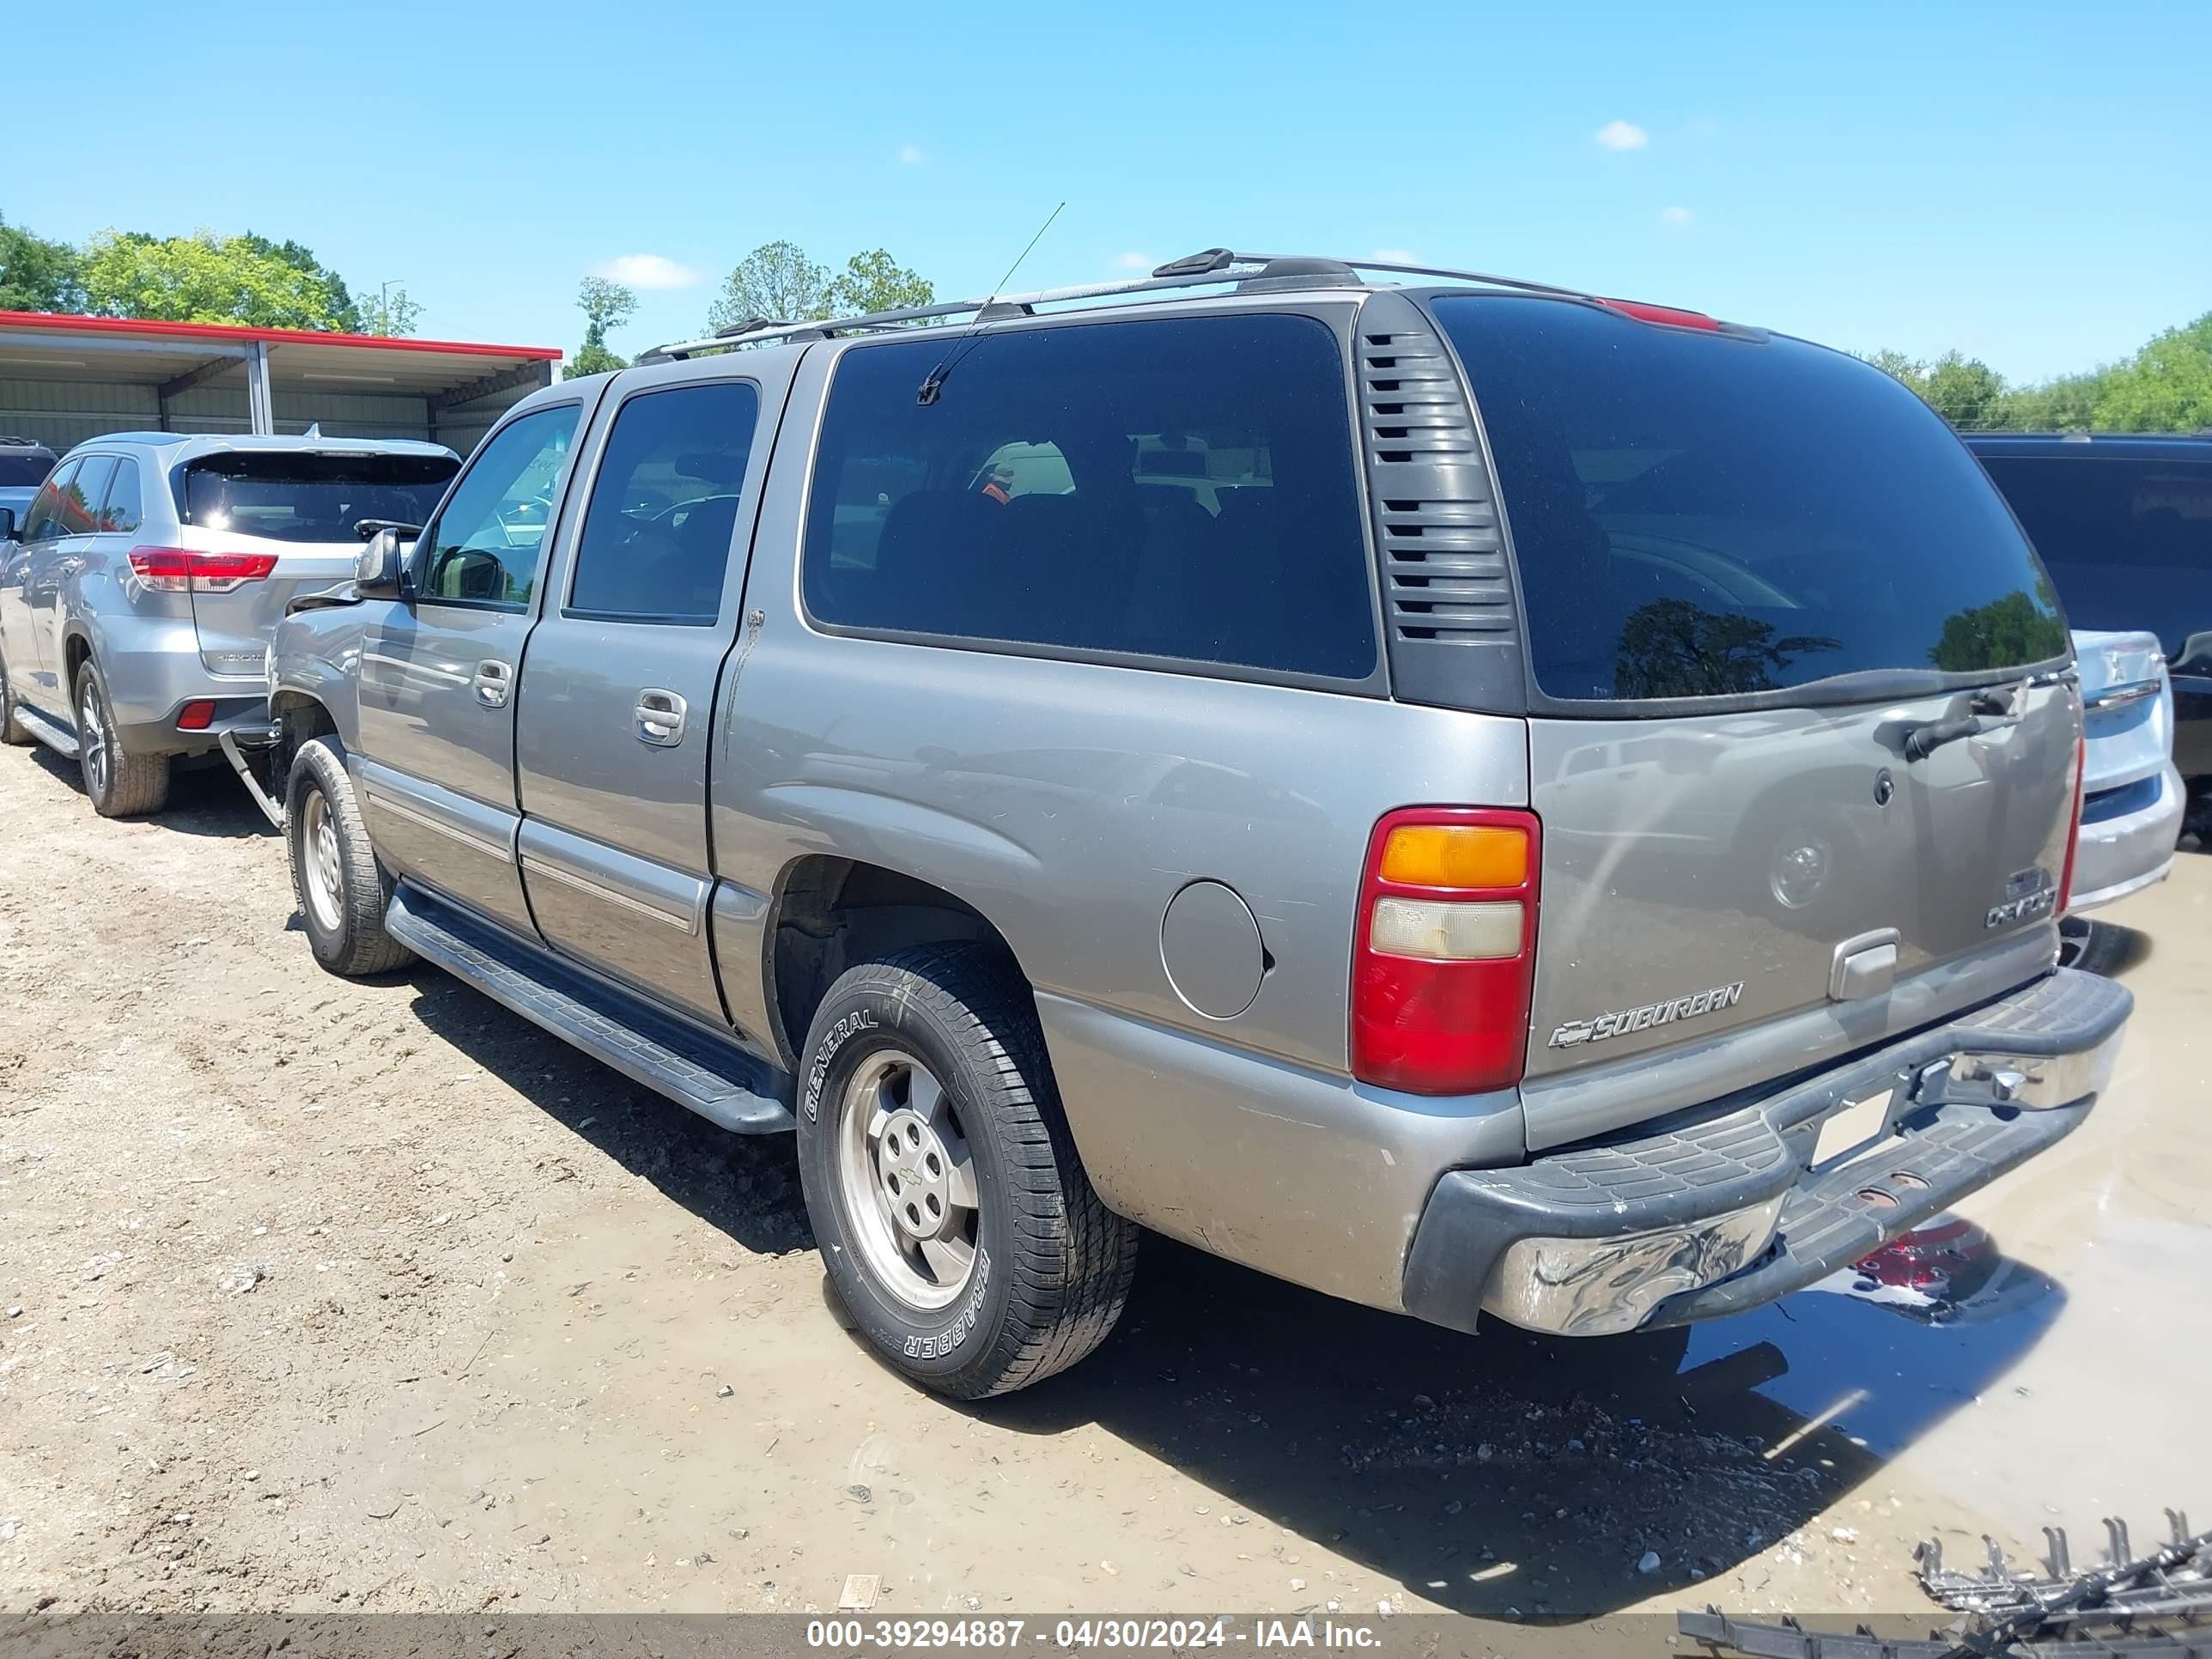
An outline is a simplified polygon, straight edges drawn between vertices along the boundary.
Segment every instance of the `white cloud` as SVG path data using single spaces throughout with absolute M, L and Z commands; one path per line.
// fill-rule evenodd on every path
M 926 159 L 924 153 L 919 147 L 912 143 L 908 143 L 902 146 L 898 153 L 898 160 L 902 165 L 914 166 L 921 164 Z
M 1142 252 L 1130 251 L 1121 253 L 1114 262 L 1118 268 L 1127 270 L 1139 270 L 1149 271 L 1161 263 Z
M 593 267 L 592 275 L 635 289 L 648 290 L 666 290 L 690 287 L 700 282 L 699 274 L 691 268 L 657 254 L 635 253 L 616 257 Z
M 1416 256 L 1412 251 L 1402 248 L 1379 248 L 1373 251 L 1370 257 L 1382 263 L 1399 264 L 1413 264 L 1419 263 Z
M 1669 205 L 1660 210 L 1659 218 L 1663 225 L 1674 229 L 1686 229 L 1692 223 L 1693 216 L 1690 210 L 1678 205 Z
M 1650 143 L 1648 134 L 1641 127 L 1622 119 L 1614 119 L 1598 130 L 1594 136 L 1595 142 L 1603 148 L 1614 152 L 1623 152 L 1644 149 Z

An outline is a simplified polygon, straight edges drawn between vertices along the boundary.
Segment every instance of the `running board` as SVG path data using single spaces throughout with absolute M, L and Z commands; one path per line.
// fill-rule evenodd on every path
M 80 754 L 80 746 L 75 731 L 53 720 L 40 711 L 19 702 L 15 706 L 16 719 L 40 740 L 65 758 L 76 760 Z
M 504 1006 L 625 1075 L 735 1133 L 770 1133 L 794 1130 L 795 1119 L 781 1096 L 790 1085 L 787 1076 L 738 1048 L 565 964 L 537 947 L 507 938 L 404 883 L 391 900 L 385 923 L 390 934 L 429 962 L 453 974 Z

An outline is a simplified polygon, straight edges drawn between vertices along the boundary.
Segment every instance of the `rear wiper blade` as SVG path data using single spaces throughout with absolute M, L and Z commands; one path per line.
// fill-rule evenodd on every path
M 1906 730 L 1903 741 L 1903 753 L 1908 763 L 1924 759 L 1946 744 L 1984 733 L 2018 721 L 2023 687 L 2016 685 L 1981 690 L 1972 694 L 1967 715 L 1912 726 Z

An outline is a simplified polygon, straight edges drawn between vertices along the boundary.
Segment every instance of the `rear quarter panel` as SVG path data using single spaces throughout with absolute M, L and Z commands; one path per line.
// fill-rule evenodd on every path
M 980 911 L 1006 939 L 1036 991 L 1068 1119 L 1091 1179 L 1113 1208 L 1210 1249 L 1358 1299 L 1395 1306 L 1405 1238 L 1437 1169 L 1519 1140 L 1517 1102 L 1507 1095 L 1419 1102 L 1364 1089 L 1347 1076 L 1347 1003 L 1353 919 L 1366 845 L 1376 819 L 1401 805 L 1526 805 L 1526 729 L 1519 720 L 1193 675 L 826 635 L 804 619 L 797 590 L 806 477 L 831 355 L 817 350 L 799 375 L 763 501 L 738 649 L 725 675 L 713 729 L 711 834 L 718 876 L 754 893 L 775 896 L 796 860 L 821 854 L 872 862 L 946 889 Z M 1268 964 L 1249 1007 L 1226 1019 L 1201 1014 L 1180 997 L 1162 957 L 1162 921 L 1170 902 L 1190 882 L 1210 878 L 1235 889 L 1259 923 Z M 767 1030 L 775 905 L 718 936 L 718 959 L 732 1017 L 742 1028 Z M 1401 1131 L 1421 1154 L 1394 1163 L 1391 1138 Z

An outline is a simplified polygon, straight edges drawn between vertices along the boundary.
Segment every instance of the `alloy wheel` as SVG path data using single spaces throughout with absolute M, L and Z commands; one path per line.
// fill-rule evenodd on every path
M 853 1244 L 880 1286 L 917 1310 L 939 1310 L 956 1301 L 973 1277 L 977 1251 L 979 1195 L 972 1156 L 954 1103 L 933 1073 L 912 1054 L 888 1049 L 863 1060 L 840 1097 L 835 1134 L 839 1188 Z

